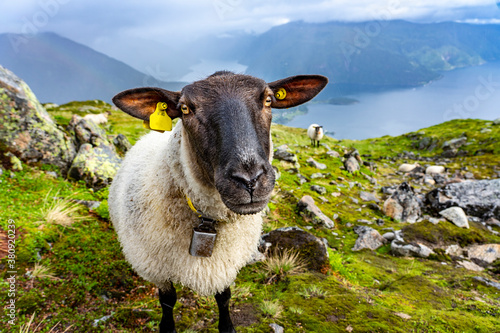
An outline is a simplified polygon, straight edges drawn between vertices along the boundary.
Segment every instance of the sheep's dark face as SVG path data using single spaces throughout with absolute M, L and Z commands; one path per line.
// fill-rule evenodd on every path
M 124 111 L 138 118 L 148 121 L 158 102 L 168 103 L 167 113 L 172 118 L 181 117 L 186 134 L 186 138 L 193 163 L 192 167 L 199 181 L 216 188 L 226 206 L 231 210 L 240 214 L 255 214 L 266 207 L 275 183 L 275 175 L 270 162 L 272 146 L 270 135 L 272 115 L 271 108 L 286 108 L 299 105 L 311 99 L 324 88 L 328 81 L 325 77 L 314 75 L 292 77 L 270 83 L 254 77 L 226 72 L 218 72 L 208 78 L 186 86 L 181 92 L 172 92 L 158 88 L 141 88 L 124 91 L 113 98 L 114 103 Z
M 270 160 L 272 146 L 270 136 L 270 130 L 272 117 L 271 106 L 273 92 L 264 81 L 253 77 L 223 72 L 215 74 L 204 80 L 193 83 L 183 89 L 179 101 L 179 106 L 183 111 L 182 120 L 191 147 L 192 159 L 197 161 L 199 181 L 203 181 L 215 186 L 226 206 L 233 211 L 240 214 L 251 214 L 259 212 L 266 206 L 275 182 L 275 175 L 269 160 Z

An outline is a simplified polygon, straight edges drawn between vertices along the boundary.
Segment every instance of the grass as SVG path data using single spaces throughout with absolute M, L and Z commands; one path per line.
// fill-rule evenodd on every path
M 357 236 L 352 229 L 359 219 L 383 221 L 383 225 L 370 225 L 382 234 L 388 229 L 404 229 L 405 238 L 413 241 L 453 243 L 465 245 L 489 242 L 500 243 L 500 239 L 478 224 L 472 223 L 470 229 L 456 229 L 450 224 L 441 223 L 435 226 L 425 221 L 410 225 L 393 221 L 360 200 L 359 191 L 375 192 L 383 200 L 380 187 L 398 184 L 404 180 L 425 194 L 430 188 L 395 172 L 400 163 L 414 161 L 399 154 L 406 150 L 424 157 L 435 158 L 442 153 L 441 144 L 466 132 L 471 144 L 461 148 L 466 155 L 446 161 L 451 174 L 465 166 L 478 179 L 493 178 L 499 170 L 500 126 L 495 127 L 482 120 L 456 120 L 396 137 L 385 137 L 359 141 L 339 141 L 326 137 L 322 142 L 341 154 L 352 147 L 358 149 L 364 160 L 376 163 L 376 172 L 363 165 L 360 173 L 353 175 L 341 169 L 342 159 L 329 156 L 325 146 L 312 149 L 304 130 L 277 125 L 271 127 L 275 147 L 285 143 L 297 154 L 301 174 L 308 178 L 318 171 L 305 162 L 310 157 L 327 166 L 325 177 L 301 184 L 293 165 L 274 160 L 273 165 L 279 168 L 281 175 L 269 205 L 271 210 L 266 216 L 263 228 L 266 232 L 280 227 L 297 226 L 328 242 L 329 268 L 324 274 L 308 271 L 293 251 L 270 253 L 266 261 L 249 265 L 241 269 L 232 289 L 231 310 L 238 332 L 270 332 L 269 324 L 277 321 L 288 332 L 345 332 L 349 326 L 353 332 L 500 332 L 500 291 L 476 281 L 473 277 L 480 276 L 496 281 L 500 280 L 498 261 L 484 272 L 470 272 L 456 267 L 453 258 L 443 256 L 409 259 L 390 256 L 390 244 L 375 251 L 352 252 Z M 23 165 L 23 171 L 4 170 L 0 178 L 0 240 L 7 232 L 10 219 L 16 226 L 16 294 L 17 320 L 14 325 L 8 324 L 6 316 L 0 316 L 0 332 L 156 332 L 161 316 L 156 287 L 135 274 L 123 256 L 107 210 L 107 189 L 94 193 L 83 184 L 49 176 L 50 166 Z M 202 297 L 178 284 L 178 301 L 174 309 L 178 332 L 217 332 L 217 305 L 213 297 Z M 75 114 L 111 112 L 106 130 L 112 136 L 122 132 L 134 143 L 145 132 L 140 123 L 101 101 L 71 103 L 48 110 L 62 126 Z M 297 211 L 296 204 L 303 195 L 311 195 L 323 213 L 335 220 L 335 228 L 330 230 L 307 222 Z M 0 261 L 0 299 L 8 302 L 7 258 Z M 73 199 L 102 201 L 97 212 L 74 203 Z M 419 143 L 427 137 L 438 145 L 434 150 L 418 149 Z M 312 184 L 323 186 L 328 192 L 321 197 L 309 189 Z M 112 314 L 110 318 L 93 328 L 93 321 Z M 363 174 L 377 178 L 378 185 L 372 184 Z M 489 125 L 493 131 L 481 134 L 480 129 Z M 423 164 L 436 162 L 418 161 Z

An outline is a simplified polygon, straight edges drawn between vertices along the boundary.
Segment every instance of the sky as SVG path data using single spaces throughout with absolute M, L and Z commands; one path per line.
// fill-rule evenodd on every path
M 140 70 L 145 71 L 134 50 L 141 49 L 155 51 L 155 42 L 158 46 L 158 51 L 172 48 L 182 53 L 185 45 L 208 34 L 222 35 L 240 31 L 251 33 L 261 33 L 275 26 L 298 20 L 309 22 L 383 20 L 401 19 L 417 22 L 457 21 L 475 23 L 493 23 L 500 24 L 500 0 L 305 0 L 256 0 L 252 1 L 234 0 L 148 0 L 139 1 L 127 0 L 116 1 L 94 0 L 21 0 L 11 1 L 5 0 L 0 2 L 0 32 L 31 34 L 39 32 L 52 31 L 130 64 Z

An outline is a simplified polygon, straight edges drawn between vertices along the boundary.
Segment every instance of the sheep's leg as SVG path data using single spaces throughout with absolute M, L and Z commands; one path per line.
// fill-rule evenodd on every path
M 176 290 L 172 283 L 170 281 L 170 287 L 165 290 L 159 289 L 159 296 L 160 304 L 162 308 L 162 318 L 160 323 L 159 328 L 160 333 L 176 333 L 174 320 L 173 315 L 173 309 L 177 299 Z
M 229 304 L 231 296 L 230 286 L 221 293 L 216 293 L 215 297 L 219 310 L 219 323 L 218 327 L 220 332 L 227 333 L 236 333 L 230 317 L 229 310 Z

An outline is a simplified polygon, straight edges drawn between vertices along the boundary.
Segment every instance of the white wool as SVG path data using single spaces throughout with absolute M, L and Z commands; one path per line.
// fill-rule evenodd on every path
M 440 174 L 445 172 L 445 167 L 443 166 L 430 166 L 426 168 L 426 174 Z
M 319 125 L 315 124 L 311 124 L 308 129 L 307 132 L 308 135 L 310 139 L 314 140 L 319 141 L 323 138 L 324 134 L 323 128 L 320 128 L 318 132 L 316 132 L 316 127 L 319 127 Z
M 412 164 L 404 163 L 400 165 L 398 170 L 401 172 L 410 172 L 416 168 L 420 165 L 417 163 Z
M 111 219 L 117 232 L 125 257 L 140 276 L 162 288 L 166 288 L 168 281 L 184 285 L 203 295 L 208 295 L 221 292 L 233 282 L 239 270 L 250 260 L 257 249 L 262 227 L 262 219 L 260 214 L 250 215 L 239 215 L 229 210 L 223 203 L 216 189 L 198 183 L 191 170 L 192 162 L 187 151 L 186 140 L 182 139 L 185 131 L 180 120 L 171 133 L 162 133 L 152 132 L 144 136 L 127 154 L 109 192 L 109 208 Z M 206 215 L 221 221 L 217 226 L 217 238 L 211 258 L 195 257 L 188 253 L 193 230 L 200 222 L 197 216 L 188 206 L 184 195 L 188 195 L 197 209 L 203 211 Z
M 102 124 L 106 124 L 108 120 L 106 114 L 102 114 L 102 113 L 100 114 L 88 114 L 83 117 L 83 119 L 92 121 L 98 125 Z

